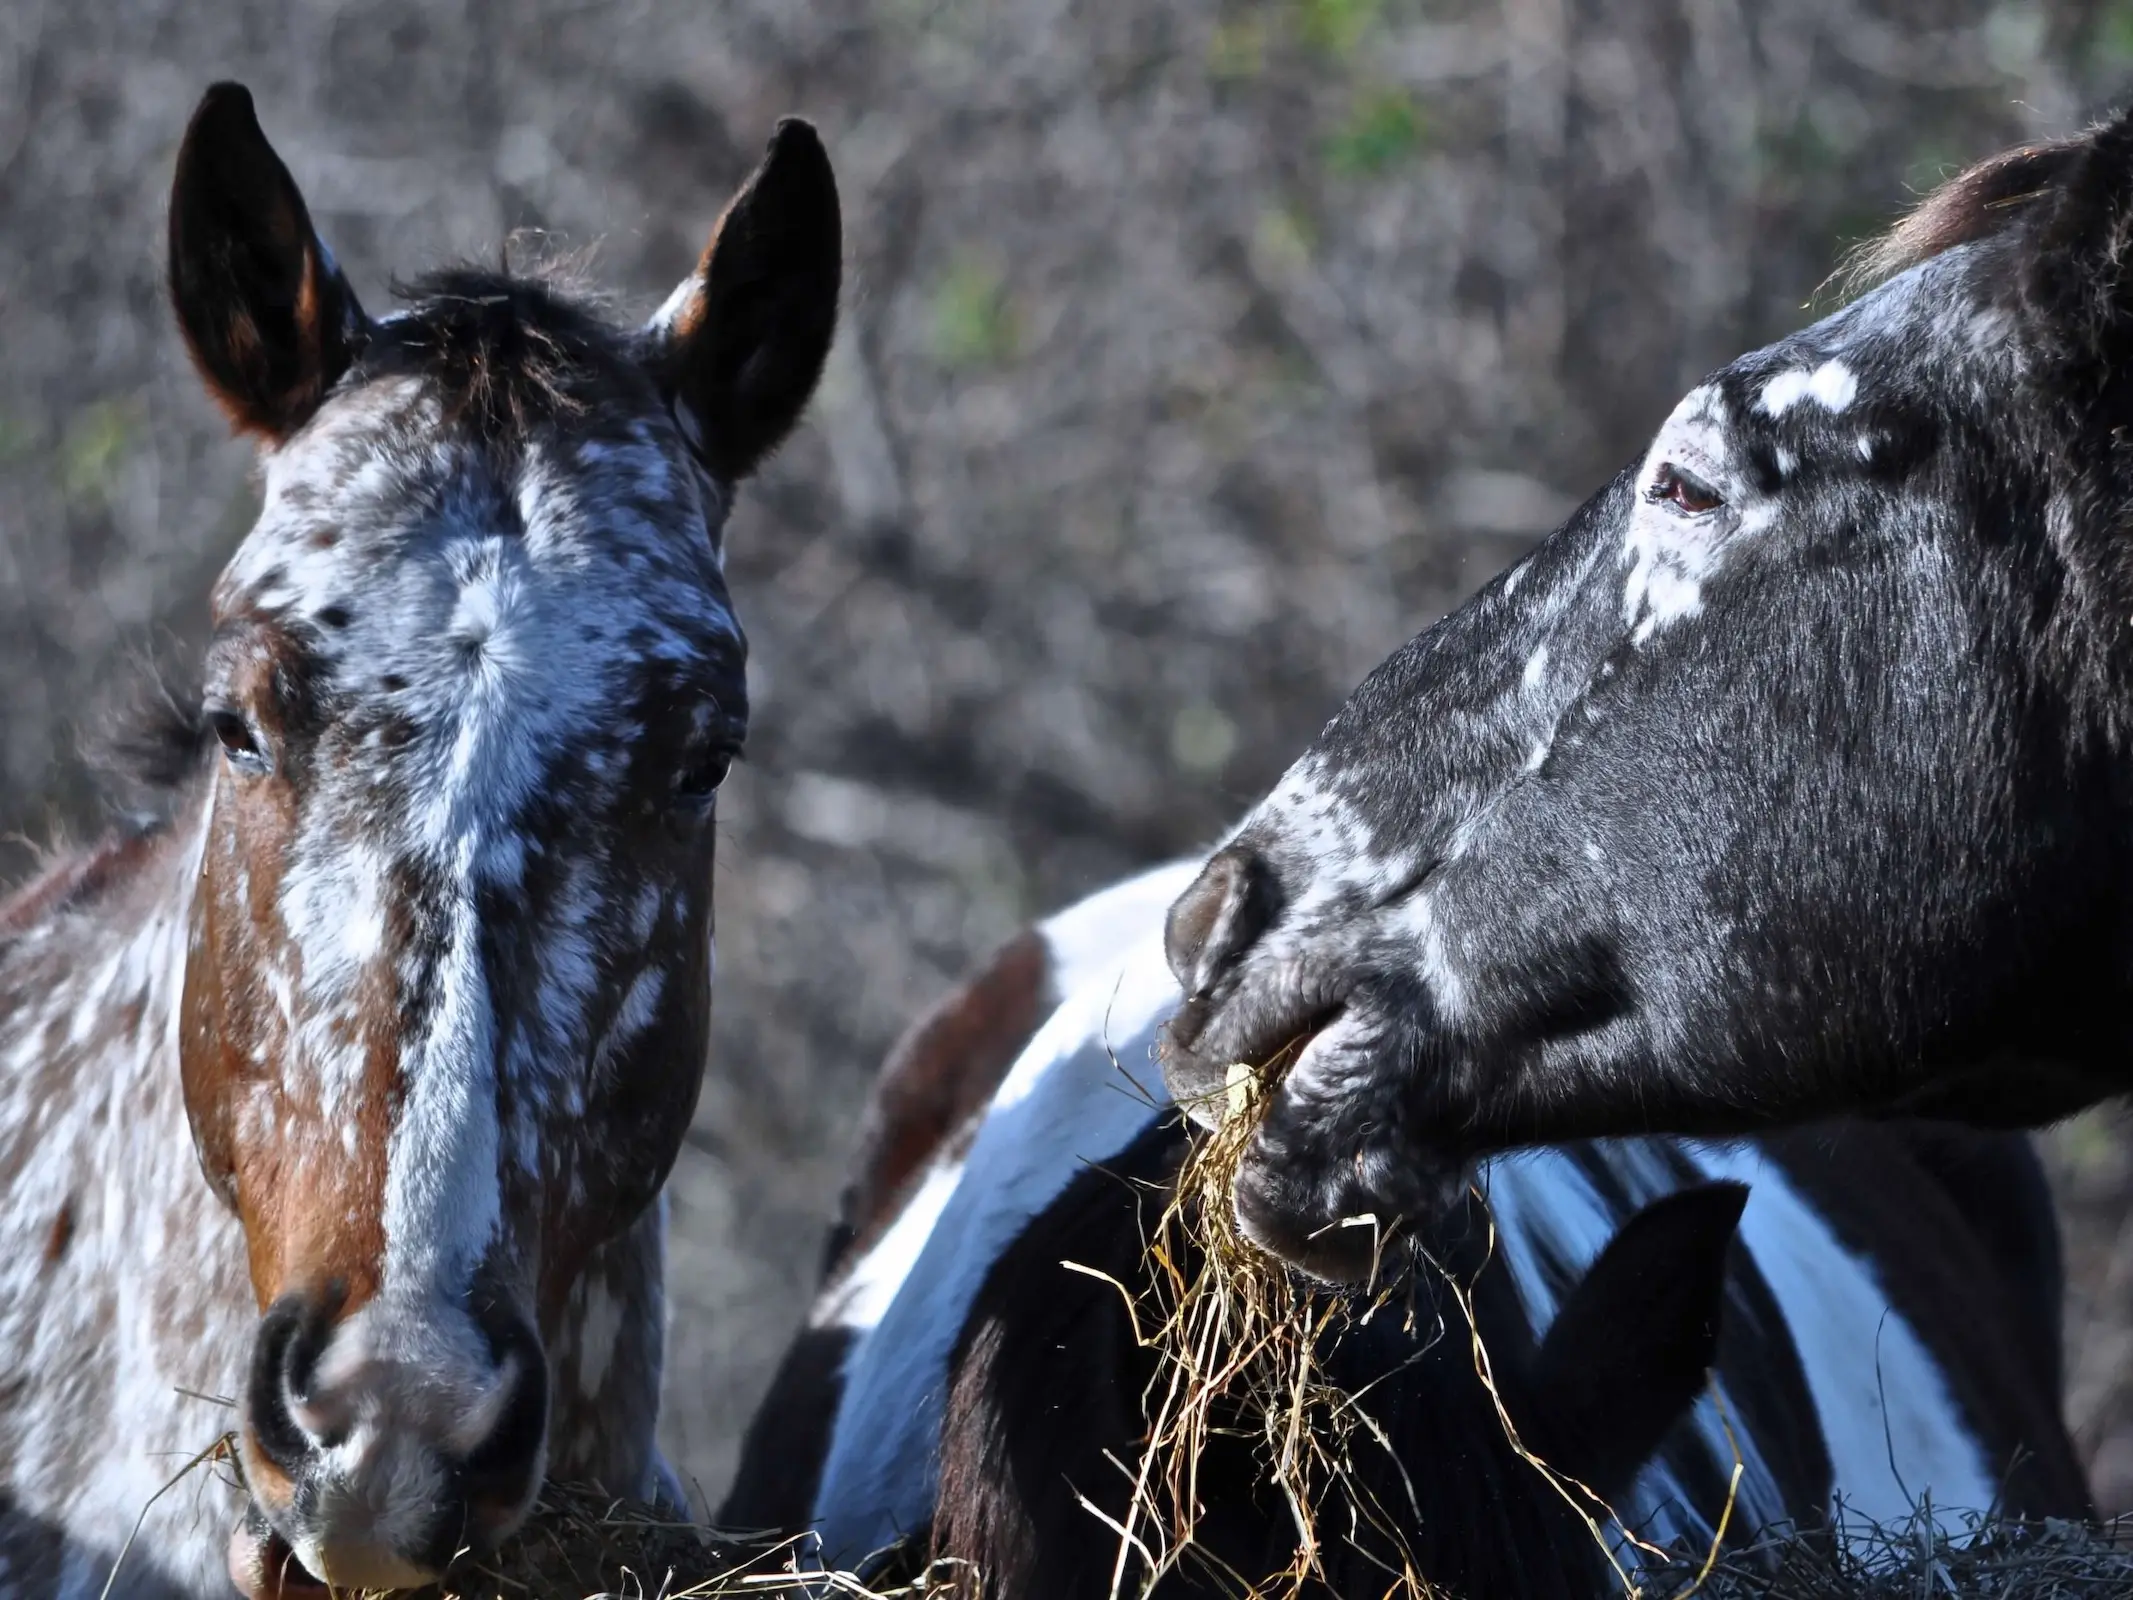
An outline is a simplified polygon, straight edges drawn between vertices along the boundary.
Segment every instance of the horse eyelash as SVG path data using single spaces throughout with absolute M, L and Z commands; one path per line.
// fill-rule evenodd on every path
M 1643 498 L 1653 504 L 1673 504 L 1679 514 L 1691 517 L 1704 516 L 1727 505 L 1725 497 L 1709 484 L 1671 462 L 1665 462 L 1661 466 L 1654 482 L 1644 490 Z M 1685 491 L 1697 499 L 1708 502 L 1692 509 L 1676 500 L 1676 491 Z

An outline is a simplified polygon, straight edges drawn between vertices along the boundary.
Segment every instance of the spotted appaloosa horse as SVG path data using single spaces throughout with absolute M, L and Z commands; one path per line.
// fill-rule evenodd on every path
M 2059 1265 L 2052 1201 L 2024 1140 L 1911 1123 L 1849 1124 L 1727 1149 L 1650 1138 L 1571 1145 L 1496 1160 L 1477 1174 L 1500 1237 L 1474 1298 L 1498 1389 L 1524 1443 L 1598 1491 L 1644 1536 L 1702 1551 L 1722 1513 L 1737 1440 L 1744 1469 L 1731 1532 L 1832 1513 L 1902 1523 L 1918 1505 L 2082 1515 L 2088 1495 L 2059 1413 Z M 1163 907 L 1196 876 L 1197 863 L 1144 875 L 1062 913 L 1010 945 L 909 1032 L 883 1068 L 825 1286 L 750 1430 L 725 1523 L 820 1531 L 827 1559 L 852 1564 L 899 1540 L 974 1565 L 986 1594 L 1026 1600 L 1099 1600 L 1114 1589 L 1120 1523 L 1157 1373 L 1112 1283 L 1063 1267 L 1069 1260 L 1127 1285 L 1146 1283 L 1145 1243 L 1184 1139 L 1150 1056 L 1181 995 L 1163 960 Z M 1588 1530 L 1509 1443 L 1458 1319 L 1422 1274 L 1416 1323 L 1382 1314 L 1332 1348 L 1327 1368 L 1378 1426 L 1354 1448 L 1358 1471 L 1429 1582 L 1460 1596 L 1594 1596 L 1618 1591 Z M 1246 1442 L 1217 1435 L 1197 1467 L 1201 1554 L 1162 1582 L 1163 1593 L 1219 1592 L 1288 1566 L 1296 1525 Z M 1321 1516 L 1331 1592 L 1382 1597 L 1401 1553 L 1367 1531 L 1353 1548 L 1336 1504 Z M 1429 1221 L 1430 1255 L 1460 1275 L 1475 1272 L 1486 1235 L 1466 1208 Z M 1146 1565 L 1128 1558 L 1126 1592 L 1139 1592 Z
M 842 248 L 835 180 L 813 130 L 784 121 L 696 268 L 643 331 L 618 329 L 554 284 L 465 269 L 422 279 L 392 316 L 362 311 L 237 85 L 210 89 L 184 137 L 170 210 L 170 281 L 178 320 L 209 391 L 262 449 L 264 509 L 215 587 L 197 746 L 161 824 L 61 858 L 0 912 L 0 1593 L 96 1595 L 142 1509 L 188 1457 L 234 1425 L 251 1502 L 244 1513 L 197 1477 L 152 1507 L 115 1585 L 126 1596 L 273 1594 L 327 1579 L 344 1588 L 410 1586 L 519 1523 L 546 1471 L 642 1496 L 674 1488 L 653 1446 L 662 1346 L 662 1187 L 692 1112 L 708 1043 L 714 797 L 747 726 L 743 641 L 721 570 L 732 489 L 792 427 L 833 337 Z
M 1843 1111 L 1910 1111 L 1994 1126 L 2040 1124 L 2133 1086 L 2133 283 L 2133 116 L 2074 138 L 1999 156 L 1934 193 L 1872 258 L 1885 281 L 1831 317 L 1721 369 L 1679 403 L 1646 452 L 1535 552 L 1374 671 L 1174 907 L 1168 957 L 1189 995 L 1166 1070 L 1181 1101 L 1206 1106 L 1228 1068 L 1306 1038 L 1237 1181 L 1236 1204 L 1249 1234 L 1292 1261 L 1335 1278 L 1363 1270 L 1350 1214 L 1423 1218 L 1447 1200 L 1471 1157 L 1540 1141 L 1652 1131 L 1724 1136 Z

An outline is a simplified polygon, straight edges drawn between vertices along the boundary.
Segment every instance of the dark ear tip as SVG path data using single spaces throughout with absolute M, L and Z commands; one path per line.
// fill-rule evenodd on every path
M 1721 1199 L 1731 1202 L 1724 1208 L 1736 1222 L 1743 1212 L 1750 1194 L 1750 1186 L 1744 1182 L 1733 1180 L 1718 1180 L 1707 1186 L 1713 1193 L 1714 1208 Z
M 778 118 L 768 145 L 769 152 L 776 154 L 790 149 L 796 153 L 809 148 L 822 150 L 822 142 L 815 126 L 806 119 L 792 114 Z
M 1671 1204 L 1685 1211 L 1691 1211 L 1707 1219 L 1714 1229 L 1729 1237 L 1736 1231 L 1750 1193 L 1750 1186 L 1740 1181 L 1727 1179 L 1697 1185 L 1678 1191 L 1658 1204 Z
M 834 199 L 836 190 L 834 172 L 826 150 L 814 125 L 795 115 L 780 119 L 769 142 L 763 164 L 764 172 L 777 171 L 781 179 L 801 177 L 818 184 Z
M 224 80 L 212 84 L 205 92 L 191 120 L 191 128 L 196 131 L 214 123 L 227 123 L 235 127 L 258 128 L 256 109 L 249 87 L 236 81 Z

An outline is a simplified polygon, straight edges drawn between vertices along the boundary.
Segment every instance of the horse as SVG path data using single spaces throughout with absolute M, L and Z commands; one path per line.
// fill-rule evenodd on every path
M 1353 1436 L 1359 1503 L 1392 1509 L 1391 1523 L 1352 1528 L 1330 1507 L 1313 1592 L 1382 1596 L 1402 1572 L 1462 1596 L 1590 1596 L 1609 1592 L 1609 1559 L 1640 1560 L 1620 1536 L 1701 1554 L 1721 1533 L 1866 1519 L 1865 1545 L 1924 1509 L 2089 1515 L 2087 1485 L 2060 1416 L 2060 1263 L 2052 1198 L 2025 1139 L 1919 1124 L 1850 1122 L 1729 1147 L 1647 1138 L 1569 1144 L 1483 1163 L 1468 1201 L 1418 1235 L 1436 1272 L 1472 1283 L 1472 1324 L 1491 1360 L 1484 1384 L 1459 1311 L 1424 1273 L 1410 1285 L 1421 1312 L 1353 1324 L 1324 1354 L 1325 1371 L 1372 1421 Z M 1151 1058 L 1184 997 L 1164 959 L 1165 907 L 1204 870 L 1197 860 L 1144 874 L 1056 915 L 1007 945 L 905 1033 L 878 1077 L 823 1286 L 749 1428 L 721 1525 L 816 1531 L 824 1560 L 870 1571 L 918 1556 L 968 1565 L 982 1595 L 1084 1600 L 1120 1592 L 1231 1593 L 1289 1568 L 1299 1535 L 1253 1441 L 1216 1432 L 1195 1468 L 1196 1544 L 1159 1572 L 1149 1526 L 1121 1548 L 1161 1370 L 1119 1290 L 1149 1291 L 1148 1247 L 1187 1136 Z M 1587 1486 L 1619 1519 L 1612 1552 L 1523 1452 Z
M 783 120 L 695 266 L 645 327 L 623 328 L 557 277 L 452 267 L 414 281 L 390 315 L 366 314 L 238 84 L 208 89 L 179 149 L 168 220 L 170 300 L 206 392 L 260 448 L 263 507 L 216 583 L 199 697 L 142 747 L 169 771 L 162 815 L 58 858 L 0 908 L 0 1589 L 14 1595 L 193 1597 L 415 1586 L 515 1529 L 547 1473 L 682 1502 L 653 1442 L 662 1355 L 663 1186 L 691 1117 L 707 1055 L 712 966 L 711 864 L 717 794 L 748 728 L 744 640 L 723 575 L 723 535 L 736 487 L 796 424 L 831 346 L 842 266 L 837 189 L 821 140 L 806 122 Z M 172 1478 L 225 1431 L 235 1432 L 244 1501 Z
M 1353 1279 L 1370 1266 L 1350 1215 L 1426 1222 L 1450 1204 L 1472 1159 L 1550 1141 L 1655 1133 L 1727 1138 L 1845 1113 L 1942 1117 L 1984 1128 L 2039 1126 L 2133 1087 L 2133 542 L 2133 285 L 2121 262 L 2133 214 L 2133 114 L 2070 138 L 2008 151 L 1952 178 L 1857 263 L 1866 291 L 1808 327 L 1730 362 L 1687 393 L 1643 452 L 1529 555 L 1374 669 L 1173 905 L 1166 954 L 1185 993 L 1164 1068 L 1178 1101 L 1209 1118 L 1232 1065 L 1288 1061 L 1232 1191 L 1240 1224 L 1264 1248 L 1325 1279 Z

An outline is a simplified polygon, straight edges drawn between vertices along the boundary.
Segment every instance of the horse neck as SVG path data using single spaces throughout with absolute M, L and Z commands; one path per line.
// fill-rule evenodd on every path
M 189 813 L 179 824 L 155 833 L 114 839 L 60 863 L 15 899 L 26 912 L 0 922 L 0 1141 L 15 1147 L 0 1162 L 11 1217 L 33 1155 L 63 1148 L 83 1158 L 128 1155 L 128 1165 L 108 1169 L 134 1191 L 141 1176 L 189 1169 L 193 1187 L 203 1187 L 191 1155 L 178 1080 L 175 1023 L 183 977 L 200 820 Z M 165 1160 L 160 1138 L 175 1120 L 184 1162 Z
M 175 1033 L 199 830 L 197 807 L 168 831 L 111 842 L 62 863 L 0 913 L 0 1508 L 0 1555 L 9 1543 L 11 1516 L 49 1527 L 92 1529 L 99 1516 L 130 1520 L 184 1461 L 234 1425 L 234 1411 L 203 1397 L 235 1397 L 255 1311 L 239 1225 L 208 1189 L 194 1155 L 179 1078 Z M 165 1553 L 179 1568 L 212 1570 L 212 1553 L 182 1544 Z

